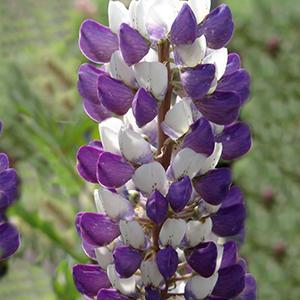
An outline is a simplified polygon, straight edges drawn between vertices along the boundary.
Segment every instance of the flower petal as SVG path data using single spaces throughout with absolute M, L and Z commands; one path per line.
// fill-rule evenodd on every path
M 9 161 L 8 156 L 4 153 L 0 153 L 0 173 L 4 171 L 9 168 Z
M 143 229 L 139 224 L 137 221 L 129 221 L 121 220 L 119 224 L 122 237 L 124 243 L 129 245 L 136 249 L 143 249 L 145 246 L 145 235 Z
M 189 68 L 184 71 L 181 75 L 181 80 L 184 88 L 187 94 L 194 100 L 198 100 L 204 97 L 208 92 L 215 77 L 215 72 L 216 70 L 214 64 L 201 64 L 193 68 Z
M 97 247 L 99 248 L 95 248 L 95 252 L 96 258 L 98 263 L 102 269 L 106 270 L 106 269 L 108 265 L 112 264 L 113 260 L 112 251 L 108 248 L 110 247 Z
M 228 168 L 221 168 L 215 169 L 210 171 L 204 176 L 199 179 L 194 185 L 196 190 L 203 199 L 210 204 L 215 205 L 219 205 L 226 197 L 228 195 L 232 180 L 231 174 L 231 170 Z
M 238 253 L 237 254 L 238 250 L 237 245 L 234 241 L 229 241 L 225 243 L 224 246 L 223 254 L 220 269 L 228 267 L 237 263 Z
M 194 102 L 199 111 L 210 121 L 216 123 L 220 125 L 228 125 L 234 122 L 238 118 L 241 104 L 239 95 L 235 93 L 231 92 L 216 92 L 199 101 Z
M 248 125 L 240 122 L 233 125 L 226 127 L 223 132 L 216 136 L 216 142 L 222 143 L 223 147 L 222 158 L 226 160 L 233 160 L 239 158 L 245 154 L 250 150 L 252 143 L 251 133 Z
M 114 51 L 118 50 L 118 39 L 116 34 L 112 32 L 109 28 L 93 20 L 85 20 L 82 24 L 80 28 L 79 42 L 79 46 L 82 53 L 90 60 L 96 63 L 104 63 L 109 62 L 111 56 Z
M 89 182 L 93 183 L 97 183 L 97 162 L 99 157 L 103 152 L 104 151 L 100 149 L 89 145 L 84 146 L 80 147 L 77 153 L 77 170 L 80 176 Z
M 18 179 L 17 174 L 15 169 L 11 168 L 5 170 L 0 173 L 0 191 L 8 191 L 13 188 L 15 188 L 18 184 Z
M 257 290 L 256 282 L 255 278 L 250 274 L 246 274 L 245 279 L 245 287 L 241 294 L 238 296 L 237 300 L 256 300 L 256 288 Z
M 150 144 L 139 134 L 134 131 L 130 129 L 126 129 L 122 128 L 119 134 L 119 143 L 121 151 L 121 152 L 126 159 L 130 161 L 140 165 L 143 164 L 153 161 L 153 157 Z
M 91 64 L 83 64 L 79 67 L 78 74 L 78 80 L 77 84 L 78 90 L 81 96 L 85 99 L 96 104 L 101 103 L 101 101 L 98 95 L 98 91 L 97 87 L 98 79 L 99 75 L 104 74 L 105 74 L 105 72 Z
M 85 112 L 92 120 L 96 122 L 100 122 L 110 117 L 111 117 L 112 113 L 109 111 L 107 109 L 100 101 L 97 103 L 92 102 L 87 99 L 83 99 L 83 108 Z
M 200 118 L 199 120 L 194 123 L 191 127 L 191 133 L 187 134 L 183 141 L 183 147 L 187 147 L 195 151 L 195 152 L 204 154 L 208 156 L 209 156 L 213 153 L 215 145 L 214 136 L 211 124 L 204 118 Z
M 211 276 L 212 277 L 206 278 L 199 276 L 195 276 L 190 280 L 187 283 L 185 289 L 185 299 L 204 299 L 209 295 L 210 295 L 214 288 L 218 279 L 218 273 L 216 273 Z
M 210 170 L 215 168 L 217 165 L 221 157 L 222 151 L 222 144 L 220 143 L 215 143 L 215 146 L 214 151 L 211 156 L 209 156 L 205 162 L 202 167 L 199 171 L 199 174 L 202 175 L 206 173 Z
M 186 238 L 189 247 L 194 247 L 196 246 L 207 239 L 211 233 L 212 229 L 212 222 L 211 218 L 207 218 L 203 221 L 205 222 L 195 221 L 190 221 L 187 223 Z
M 119 225 L 104 214 L 92 213 L 86 212 L 81 215 L 79 226 L 81 235 L 82 237 L 88 244 L 100 247 L 107 245 L 120 235 Z
M 171 43 L 175 44 L 176 45 L 188 44 L 192 44 L 195 40 L 197 36 L 197 21 L 195 16 L 190 6 L 186 3 L 184 3 L 179 13 L 173 23 L 171 29 L 170 33 L 170 37 Z
M 174 52 L 175 64 L 180 65 L 193 68 L 200 64 L 200 63 L 205 56 L 206 50 L 206 40 L 204 35 L 202 35 L 202 36 L 196 39 L 192 44 L 188 44 L 178 45 L 174 48 Z
M 109 110 L 113 112 L 118 115 L 124 115 L 128 111 L 131 106 L 134 96 L 134 92 L 127 86 L 122 82 L 118 80 L 114 79 L 109 76 L 105 75 L 100 75 L 98 79 L 98 91 L 100 96 L 102 100 L 103 105 Z
M 162 224 L 165 220 L 167 216 L 168 210 L 168 202 L 167 200 L 159 191 L 155 190 L 151 195 L 147 201 L 146 208 L 147 215 L 151 220 L 157 224 Z
M 103 288 L 110 288 L 110 283 L 107 276 L 106 272 L 102 270 L 99 266 L 95 265 L 87 264 L 78 264 L 73 267 L 73 276 L 75 284 L 79 292 L 88 296 L 92 297 L 96 296 L 99 290 Z
M 164 278 L 169 279 L 176 273 L 179 261 L 178 255 L 176 251 L 171 246 L 167 246 L 167 247 L 159 251 L 156 255 L 156 260 L 158 268 L 160 272 L 164 277 Z
M 103 149 L 106 151 L 113 153 L 120 154 L 120 150 L 118 137 L 122 126 L 123 126 L 123 122 L 120 119 L 112 117 L 112 118 L 107 119 L 99 124 L 99 132 L 101 140 L 103 144 Z
M 157 115 L 158 113 L 158 105 L 156 99 L 148 92 L 143 88 L 140 88 L 136 94 L 133 100 L 132 107 L 133 113 L 136 119 L 136 124 L 140 127 L 142 127 L 153 120 Z
M 143 261 L 140 268 L 142 275 L 141 273 L 143 283 L 146 287 L 147 286 L 151 285 L 155 287 L 159 287 L 162 282 L 163 282 L 163 278 L 160 272 L 159 271 L 156 261 L 154 259 L 150 259 L 150 260 Z
M 117 290 L 113 289 L 101 289 L 97 295 L 97 300 L 129 300 L 129 298 L 119 293 Z M 117 1 L 110 1 L 110 3 L 113 2 L 119 2 Z
M 202 243 L 197 246 L 197 247 L 192 249 L 191 253 L 189 253 L 186 257 L 187 261 L 192 268 L 201 276 L 207 278 L 211 277 L 215 272 L 218 253 L 216 244 L 213 242 L 209 242 L 207 243 Z
M 197 22 L 198 24 L 202 22 L 205 17 L 209 14 L 211 6 L 211 0 L 200 0 L 202 1 L 196 0 L 188 0 L 188 3 L 191 7 L 192 8 L 197 19 Z
M 232 187 L 229 192 L 228 196 L 224 200 L 222 206 L 216 214 L 212 216 L 213 226 L 213 232 L 219 236 L 224 237 L 229 237 L 239 233 L 244 226 L 244 223 L 246 215 L 246 211 L 245 206 L 243 202 L 243 196 L 240 190 L 236 187 Z
M 174 178 L 178 179 L 184 176 L 189 176 L 191 179 L 196 176 L 199 171 L 206 166 L 205 165 L 205 164 L 207 160 L 207 156 L 197 153 L 189 148 L 185 148 L 181 150 L 180 150 L 175 157 L 172 162 L 170 167 L 171 173 Z
M 145 288 L 145 300 L 162 300 L 161 293 L 160 289 L 156 289 L 150 286 L 149 286 Z
M 151 39 L 156 40 L 160 40 L 166 38 L 177 15 L 181 8 L 181 3 L 177 0 L 154 0 L 152 3 L 146 16 L 146 27 L 149 35 Z
M 135 294 L 136 290 L 136 281 L 134 277 L 126 278 L 120 278 L 117 273 L 114 265 L 109 265 L 107 268 L 107 274 L 110 281 L 113 287 L 121 292 L 122 294 L 130 296 Z
M 128 278 L 132 276 L 137 270 L 139 268 L 143 258 L 142 257 L 140 253 L 140 252 L 129 246 L 120 246 L 115 249 L 113 253 L 114 262 L 116 271 L 117 271 L 121 278 Z
M 184 236 L 186 231 L 186 223 L 184 220 L 180 219 L 167 219 L 164 223 L 160 231 L 159 238 L 162 245 L 165 246 L 169 245 L 176 249 L 180 244 L 183 239 Z
M 245 272 L 242 267 L 238 264 L 235 264 L 235 265 L 225 268 L 220 269 L 218 273 L 218 279 L 216 284 L 212 293 L 215 296 L 229 298 L 229 299 L 234 298 L 240 294 L 243 290 L 245 286 Z
M 126 161 L 122 157 L 118 155 L 113 154 L 109 152 L 105 152 L 99 156 L 97 167 L 97 178 L 99 183 L 108 188 L 116 188 L 120 187 L 130 180 L 134 172 L 134 168 Z
M 152 93 L 153 96 L 159 100 L 163 100 L 165 96 L 167 90 L 168 84 L 168 73 L 167 69 L 165 65 L 159 62 L 140 62 L 134 66 L 137 81 L 140 86 L 144 88 L 148 91 Z
M 175 212 L 179 212 L 183 210 L 189 201 L 191 197 L 192 193 L 192 186 L 190 178 L 186 176 L 177 182 L 173 182 L 170 186 L 167 196 L 167 199 L 170 204 L 170 205 Z
M 98 207 L 103 207 L 104 211 L 109 217 L 113 219 L 126 218 L 131 216 L 134 214 L 132 205 L 129 201 L 120 195 L 112 192 L 107 189 L 103 188 L 98 189 L 100 190 L 95 190 L 95 194 L 94 192 L 96 205 Z
M 188 131 L 190 126 L 193 122 L 193 118 L 191 106 L 189 102 L 182 100 L 174 105 L 167 113 L 164 120 L 161 125 L 161 127 L 166 135 L 167 135 L 174 140 L 178 139 Z
M 215 75 L 217 80 L 220 80 L 224 74 L 226 69 L 228 58 L 228 49 L 226 48 L 220 48 L 222 49 L 213 50 L 204 58 L 202 63 L 205 64 L 214 64 L 216 69 L 216 71 Z
M 233 34 L 234 28 L 234 24 L 232 18 L 232 14 L 229 7 L 223 4 L 213 10 L 205 19 L 202 24 L 199 25 L 198 30 L 198 36 L 204 34 L 207 40 L 208 46 L 213 49 L 219 49 L 225 46 L 230 40 Z
M 9 223 L 3 223 L 1 224 L 0 225 L 0 262 L 6 259 L 15 253 L 19 247 L 20 243 L 20 238 L 19 233 L 15 227 Z
M 229 75 L 224 76 L 219 82 L 217 87 L 217 91 L 229 92 L 233 92 L 237 93 L 240 97 L 240 100 L 243 105 L 248 98 L 249 98 L 250 92 L 251 77 L 247 71 L 243 69 L 241 69 Z
M 129 12 L 125 5 L 120 1 L 109 1 L 108 8 L 108 14 L 109 26 L 112 31 L 113 32 L 117 34 L 119 33 L 120 27 L 122 23 L 126 23 L 129 24 L 130 20 L 129 16 Z
M 132 87 L 136 87 L 136 82 L 134 73 L 132 68 L 127 65 L 124 60 L 120 51 L 117 51 L 113 53 L 113 54 L 110 61 L 107 65 L 108 70 L 113 78 L 122 81 L 127 85 Z M 111 0 L 110 3 L 112 2 Z
M 236 53 L 230 53 L 228 56 L 228 58 L 226 70 L 224 75 L 226 76 L 236 72 L 237 71 L 241 68 L 241 60 L 238 54 Z
M 138 31 L 132 28 L 128 25 L 124 23 L 123 23 L 120 28 L 120 47 L 122 54 L 123 57 L 126 63 L 130 66 L 136 64 L 144 58 L 149 51 L 150 47 L 150 43 L 147 41 L 145 39 Z
M 144 193 L 150 195 L 153 191 L 157 190 L 163 194 L 165 194 L 167 189 L 167 178 L 166 173 L 163 167 L 160 163 L 156 162 L 150 162 L 152 163 L 145 164 L 138 168 L 135 173 L 132 179 L 137 189 L 138 189 Z

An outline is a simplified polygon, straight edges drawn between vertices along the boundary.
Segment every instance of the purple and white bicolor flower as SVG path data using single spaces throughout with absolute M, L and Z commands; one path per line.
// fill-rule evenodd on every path
M 81 51 L 92 63 L 101 65 L 85 64 L 79 68 L 78 87 L 86 113 L 98 124 L 100 140 L 93 141 L 81 147 L 77 154 L 77 169 L 80 176 L 88 182 L 98 186 L 94 192 L 96 212 L 81 212 L 77 214 L 75 224 L 85 252 L 94 263 L 74 266 L 73 274 L 77 289 L 88 299 L 104 300 L 108 299 L 125 300 L 141 299 L 152 300 L 174 299 L 181 300 L 227 300 L 231 299 L 256 300 L 256 282 L 252 275 L 248 273 L 246 264 L 239 256 L 235 237 L 244 233 L 246 212 L 243 196 L 239 188 L 232 184 L 231 169 L 217 166 L 221 160 L 235 160 L 246 154 L 251 146 L 251 135 L 249 126 L 239 121 L 239 111 L 250 95 L 250 76 L 241 66 L 241 61 L 237 53 L 228 53 L 227 45 L 232 37 L 234 26 L 231 11 L 227 5 L 221 5 L 210 12 L 211 0 L 132 0 L 128 9 L 121 1 L 109 1 L 108 14 L 109 28 L 92 20 L 86 21 L 81 25 L 79 43 Z
M 8 222 L 6 215 L 5 215 L 8 208 L 16 201 L 18 194 L 18 178 L 15 169 L 11 168 L 10 169 L 8 156 L 4 153 L 0 153 L 0 262 L 7 259 L 15 253 L 19 247 L 20 243 L 20 236 L 18 231 L 15 226 Z M 2 122 L 0 122 L 0 135 L 2 132 Z

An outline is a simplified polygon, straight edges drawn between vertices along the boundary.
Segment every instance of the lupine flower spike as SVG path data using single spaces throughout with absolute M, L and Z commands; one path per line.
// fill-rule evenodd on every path
M 7 218 L 5 214 L 8 207 L 12 205 L 15 201 L 17 197 L 18 192 L 17 188 L 18 184 L 18 180 L 17 175 L 15 169 L 9 167 L 9 163 L 8 156 L 4 153 L 0 153 L 0 262 L 5 260 L 15 253 L 19 246 L 20 242 L 19 233 L 15 227 L 15 226 L 8 222 Z M 2 124 L 0 121 L 0 135 L 2 130 Z
M 158 300 L 162 299 L 215 300 L 237 299 L 252 300 L 256 298 L 256 285 L 254 277 L 248 273 L 245 261 L 239 257 L 237 241 L 243 238 L 246 213 L 242 192 L 232 183 L 231 169 L 218 167 L 219 160 L 235 160 L 247 153 L 251 146 L 251 135 L 248 125 L 238 121 L 240 110 L 249 97 L 250 76 L 242 67 L 239 56 L 235 53 L 228 54 L 226 46 L 232 37 L 234 26 L 230 9 L 227 5 L 221 5 L 210 12 L 210 0 L 132 0 L 128 9 L 119 1 L 109 1 L 109 28 L 92 20 L 85 20 L 80 29 L 79 45 L 82 52 L 92 63 L 82 65 L 79 69 L 78 86 L 86 113 L 99 124 L 100 141 L 93 141 L 79 149 L 77 157 L 77 170 L 86 181 L 99 185 L 94 195 L 97 212 L 80 212 L 76 218 L 76 227 L 84 250 L 93 263 L 76 265 L 73 269 L 74 281 L 79 291 L 88 299 L 104 300 L 109 299 L 135 299 Z

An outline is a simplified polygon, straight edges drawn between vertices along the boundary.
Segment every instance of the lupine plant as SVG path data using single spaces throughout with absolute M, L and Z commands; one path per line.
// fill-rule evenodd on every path
M 94 194 L 97 212 L 79 212 L 76 218 L 76 228 L 82 240 L 83 249 L 93 263 L 87 264 L 78 264 L 73 267 L 73 275 L 76 286 L 86 299 L 108 300 L 145 299 L 149 300 L 170 299 L 237 299 L 252 300 L 256 298 L 256 283 L 252 275 L 248 273 L 246 263 L 238 254 L 238 243 L 244 239 L 246 210 L 241 190 L 232 184 L 231 169 L 218 166 L 219 161 L 235 160 L 247 153 L 251 146 L 251 135 L 248 125 L 238 121 L 240 109 L 249 97 L 250 75 L 242 68 L 239 56 L 235 53 L 228 54 L 226 46 L 232 37 L 234 26 L 230 9 L 225 5 L 221 5 L 210 12 L 210 0 L 139 0 L 131 2 L 128 10 L 120 1 L 109 1 L 109 28 L 92 20 L 85 20 L 80 28 L 79 45 L 82 52 L 91 63 L 81 65 L 79 69 L 78 90 L 83 99 L 84 110 L 99 126 L 101 140 L 92 141 L 79 149 L 77 157 L 77 170 L 86 181 L 99 185 Z
M 4 153 L 0 153 L 0 262 L 5 260 L 15 253 L 19 246 L 20 242 L 19 233 L 15 226 L 8 222 L 6 215 L 6 209 L 13 204 L 17 197 L 18 191 L 18 180 L 17 175 L 15 169 L 9 167 L 9 163 L 8 156 Z M 0 121 L 0 135 L 2 131 L 2 124 Z

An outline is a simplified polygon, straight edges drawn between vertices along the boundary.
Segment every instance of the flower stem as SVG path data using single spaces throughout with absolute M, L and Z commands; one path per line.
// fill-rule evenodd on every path
M 159 62 L 163 63 L 166 65 L 168 72 L 168 86 L 166 95 L 160 106 L 158 116 L 158 154 L 161 154 L 159 160 L 165 169 L 169 166 L 172 150 L 172 145 L 168 145 L 164 150 L 164 153 L 161 153 L 163 149 L 164 144 L 168 137 L 165 134 L 161 128 L 161 124 L 164 120 L 166 114 L 170 108 L 172 98 L 173 86 L 171 82 L 172 76 L 172 72 L 170 66 L 170 45 L 169 41 L 165 40 L 158 44 L 158 54 Z

